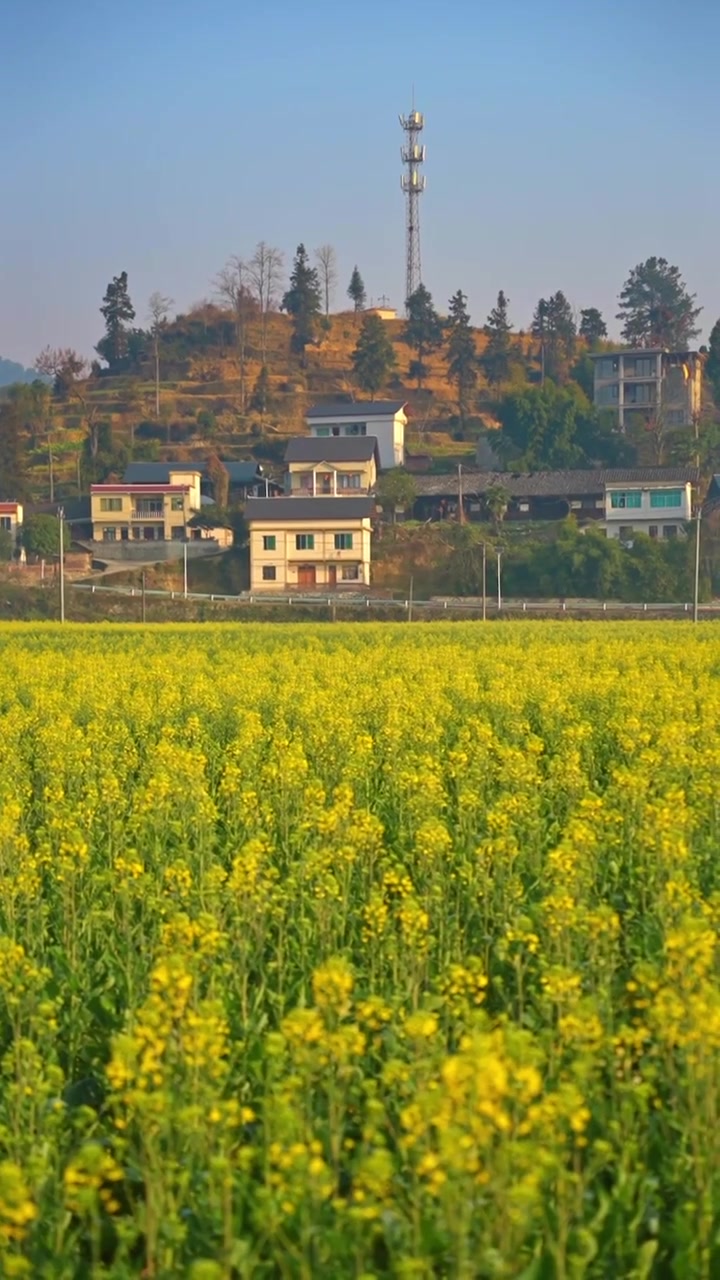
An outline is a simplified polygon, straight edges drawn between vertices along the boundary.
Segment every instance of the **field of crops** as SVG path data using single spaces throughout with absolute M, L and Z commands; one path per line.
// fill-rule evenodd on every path
M 690 1280 L 720 1277 L 720 630 L 713 624 L 463 624 L 415 626 L 2 627 L 0 632 L 0 1274 L 53 1280 L 96 1277 L 208 1280 L 369 1280 L 380 1277 L 539 1280 Z

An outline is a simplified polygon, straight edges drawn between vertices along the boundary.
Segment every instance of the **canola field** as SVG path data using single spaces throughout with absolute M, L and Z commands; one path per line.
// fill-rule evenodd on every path
M 0 641 L 0 1274 L 54 1280 L 97 1277 L 208 1280 L 430 1280 L 715 1279 L 720 1265 L 720 628 L 677 624 L 465 623 L 432 625 L 104 627 L 4 626 Z

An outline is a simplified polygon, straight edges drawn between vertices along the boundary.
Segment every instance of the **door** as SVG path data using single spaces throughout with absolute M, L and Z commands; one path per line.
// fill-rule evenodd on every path
M 313 565 L 298 565 L 298 586 L 314 586 L 316 583 L 316 567 Z
M 328 567 L 328 585 L 335 587 L 337 583 L 337 566 L 334 564 L 330 564 Z

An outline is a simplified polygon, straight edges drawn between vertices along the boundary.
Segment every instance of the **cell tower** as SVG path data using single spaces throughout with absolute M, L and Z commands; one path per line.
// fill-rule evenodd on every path
M 405 133 L 407 142 L 401 149 L 401 157 L 406 170 L 403 174 L 401 184 L 407 200 L 406 243 L 406 300 L 415 292 L 421 282 L 420 219 L 420 196 L 425 189 L 426 180 L 420 169 L 425 160 L 425 146 L 419 143 L 419 138 L 424 126 L 424 116 L 416 110 L 413 103 L 413 108 L 407 117 L 399 116 L 401 126 Z

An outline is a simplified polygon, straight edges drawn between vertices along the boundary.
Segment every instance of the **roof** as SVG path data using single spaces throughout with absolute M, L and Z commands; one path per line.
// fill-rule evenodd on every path
M 263 477 L 263 467 L 256 462 L 252 461 L 234 461 L 221 459 L 222 464 L 227 472 L 231 484 L 250 484 L 256 482 Z
M 15 514 L 21 506 L 21 503 L 8 501 L 9 502 L 0 502 L 0 514 L 7 515 Z
M 292 439 L 288 444 L 285 454 L 285 463 L 302 462 L 315 463 L 366 462 L 374 458 L 378 464 L 377 439 L 372 436 L 358 436 L 356 437 L 304 437 Z
M 407 401 L 372 401 L 368 402 L 354 401 L 336 401 L 313 405 L 306 412 L 306 418 L 338 418 L 342 417 L 365 418 L 376 416 L 393 416 L 405 408 Z
M 663 347 L 651 347 L 649 348 L 621 348 L 589 353 L 592 360 L 596 360 L 618 356 L 623 356 L 633 358 L 654 355 L 666 355 L 670 357 L 681 358 L 696 357 L 699 353 L 695 350 L 673 350 Z
M 279 521 L 283 522 L 333 520 L 344 518 L 356 520 L 370 517 L 375 506 L 372 498 L 360 497 L 335 498 L 331 497 L 285 497 L 283 498 L 251 498 L 246 501 L 244 514 L 246 521 Z
M 695 468 L 679 467 L 643 467 L 645 468 L 594 469 L 524 473 L 475 471 L 462 470 L 462 488 L 465 496 L 481 494 L 494 486 L 501 486 L 514 498 L 579 496 L 588 495 L 602 496 L 607 485 L 679 484 L 697 483 L 699 473 Z M 422 475 L 415 478 L 417 497 L 439 496 L 458 496 L 458 474 L 446 475 Z

